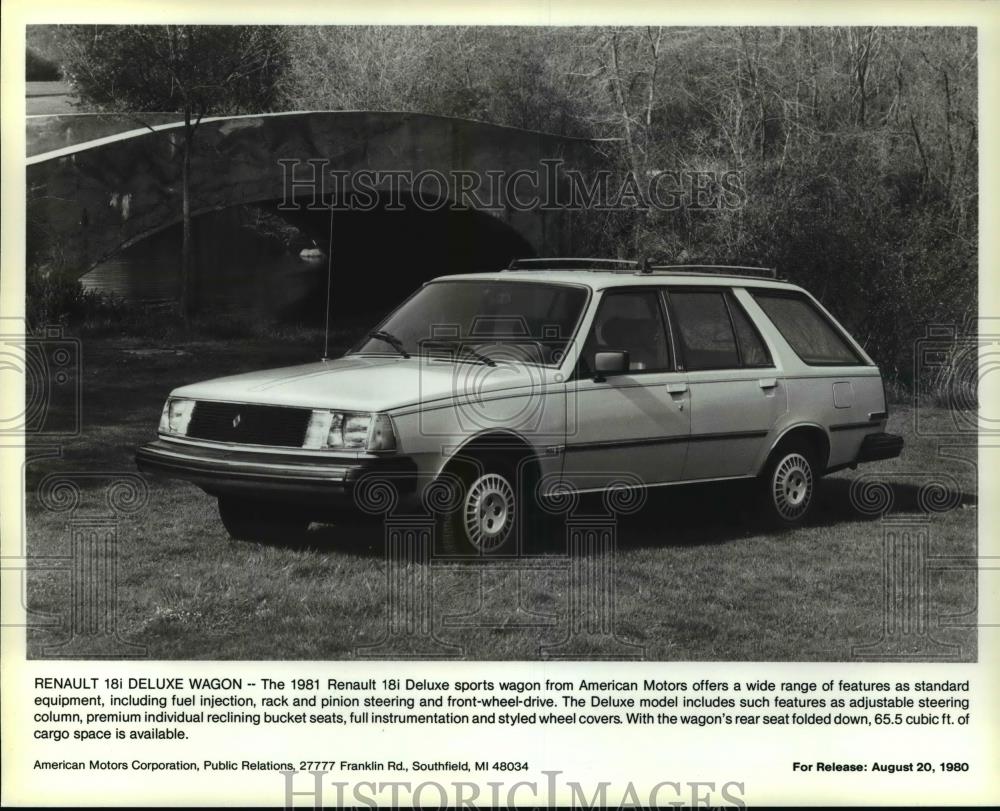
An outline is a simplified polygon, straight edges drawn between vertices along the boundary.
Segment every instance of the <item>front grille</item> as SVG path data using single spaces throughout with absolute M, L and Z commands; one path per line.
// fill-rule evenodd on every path
M 311 414 L 310 409 L 273 406 L 197 401 L 188 426 L 187 437 L 235 443 L 287 447 L 302 447 Z

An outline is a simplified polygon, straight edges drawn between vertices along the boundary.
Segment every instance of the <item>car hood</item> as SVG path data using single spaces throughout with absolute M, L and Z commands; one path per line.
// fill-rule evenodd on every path
M 556 370 L 543 367 L 499 362 L 495 367 L 480 363 L 415 357 L 347 356 L 340 359 L 229 376 L 184 386 L 173 391 L 172 396 L 218 401 L 362 411 L 384 411 L 444 399 L 480 399 L 483 395 L 546 385 L 554 380 Z

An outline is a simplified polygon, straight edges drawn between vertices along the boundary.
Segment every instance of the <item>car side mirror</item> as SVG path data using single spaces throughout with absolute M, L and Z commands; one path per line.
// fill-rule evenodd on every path
M 597 382 L 604 382 L 607 376 L 623 374 L 629 371 L 629 352 L 624 350 L 596 351 L 594 361 L 595 370 L 593 380 Z

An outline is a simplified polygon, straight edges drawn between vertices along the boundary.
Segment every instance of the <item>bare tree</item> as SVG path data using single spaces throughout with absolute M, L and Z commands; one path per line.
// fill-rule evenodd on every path
M 182 249 L 179 302 L 181 315 L 188 318 L 193 308 L 193 257 L 191 227 L 190 169 L 196 134 L 203 117 L 210 114 L 235 114 L 270 110 L 277 102 L 277 82 L 286 64 L 286 50 L 281 29 L 253 26 L 63 26 L 59 31 L 63 46 L 64 72 L 78 98 L 95 109 L 128 113 L 147 126 L 141 116 L 147 112 L 179 112 L 184 122 L 180 132 Z M 173 141 L 177 135 L 175 129 L 160 131 Z

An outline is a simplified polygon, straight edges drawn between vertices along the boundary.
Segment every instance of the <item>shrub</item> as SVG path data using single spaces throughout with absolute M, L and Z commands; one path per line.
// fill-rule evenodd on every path
M 77 329 L 101 324 L 110 325 L 124 322 L 130 311 L 124 300 L 111 294 L 85 290 L 79 280 L 61 275 L 29 269 L 26 280 L 26 317 L 30 331 L 39 331 L 48 326 L 61 326 L 65 328 Z

